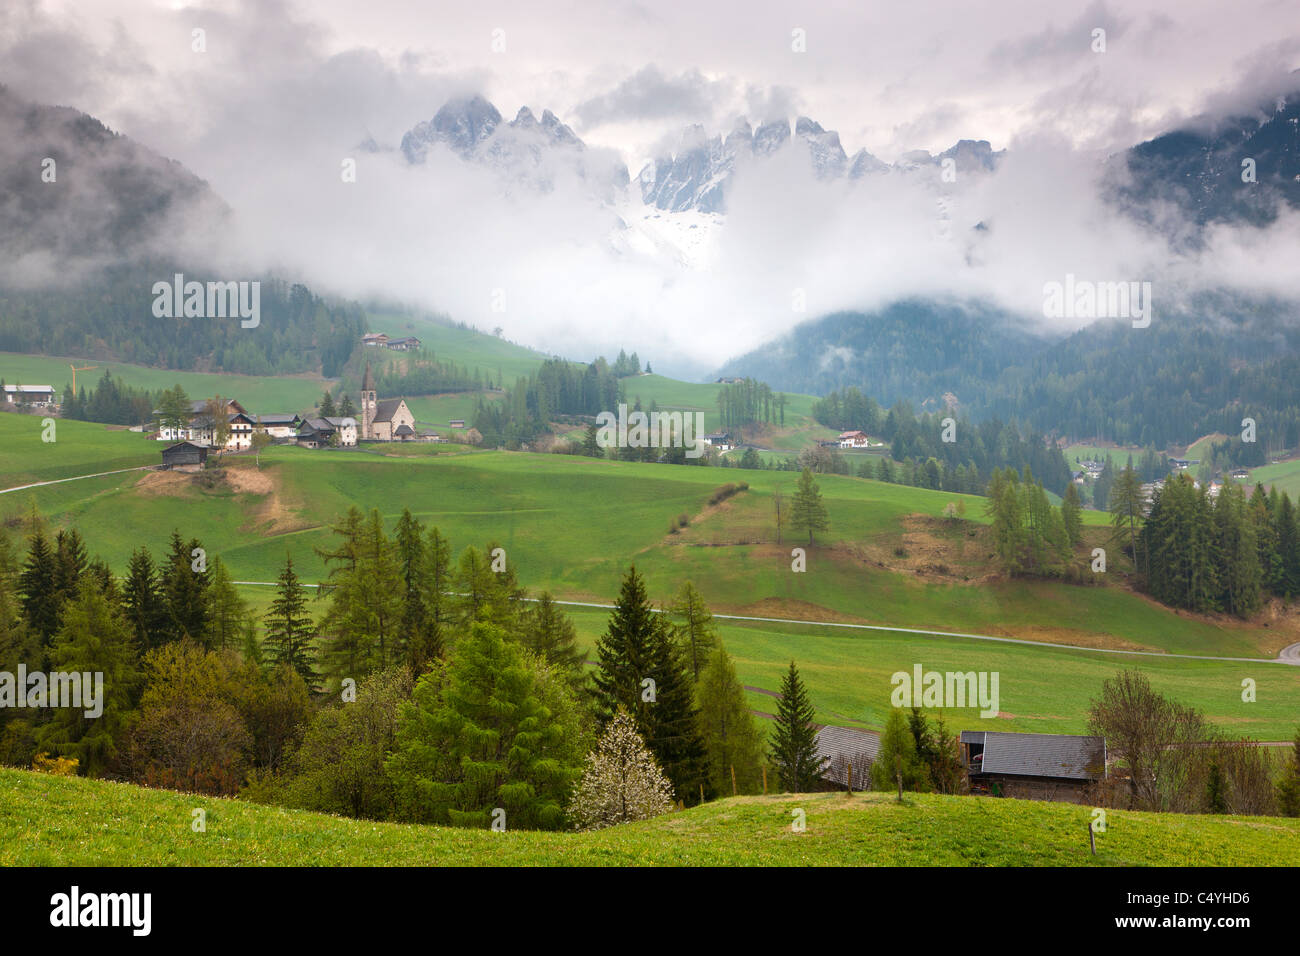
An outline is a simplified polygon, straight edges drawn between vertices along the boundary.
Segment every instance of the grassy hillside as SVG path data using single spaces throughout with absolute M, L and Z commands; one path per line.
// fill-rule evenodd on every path
M 246 456 L 230 463 L 228 483 L 207 490 L 186 475 L 146 472 L 89 479 L 0 496 L 0 516 L 17 520 L 32 501 L 58 525 L 76 524 L 92 550 L 123 571 L 131 551 L 141 544 L 160 554 L 173 527 L 220 555 L 239 581 L 273 581 L 288 552 L 307 581 L 319 580 L 325 571 L 313 548 L 329 543 L 328 525 L 351 504 L 377 508 L 392 522 L 405 506 L 449 536 L 455 548 L 498 542 L 526 586 L 575 601 L 611 602 L 630 560 L 646 574 L 654 601 L 668 602 L 682 581 L 693 580 L 717 612 L 801 620 L 827 620 L 999 635 L 1092 647 L 1232 657 L 1269 657 L 1299 636 L 1289 619 L 1251 623 L 1175 613 L 1117 585 L 1090 587 L 990 578 L 981 499 L 836 476 L 821 477 L 832 527 L 808 553 L 808 571 L 790 571 L 792 536 L 775 545 L 773 493 L 791 494 L 794 475 L 680 467 L 423 445 L 341 452 L 278 448 L 265 455 L 260 472 Z M 1158 688 L 1203 709 L 1217 724 L 1266 739 L 1289 739 L 1300 708 L 1300 669 L 1280 665 L 1146 658 L 877 631 L 726 622 L 722 630 L 744 683 L 773 692 L 791 657 L 806 671 L 821 721 L 879 727 L 892 673 L 919 663 L 939 669 L 998 670 L 1002 676 L 1000 729 L 1079 732 L 1100 681 L 1124 666 L 1141 666 Z M 156 461 L 157 445 L 135 434 L 72 422 L 60 423 L 59 443 L 40 445 L 36 419 L 0 415 L 0 471 L 38 476 L 93 466 L 102 459 Z M 604 627 L 605 612 L 574 611 L 583 639 L 591 641 Z M 717 506 L 707 502 L 722 482 L 742 480 L 752 487 Z M 954 499 L 964 502 L 969 521 L 952 523 L 939 515 Z M 1239 690 L 1244 676 L 1259 682 L 1259 702 L 1243 705 Z M 989 726 L 969 712 L 950 716 L 959 726 Z M 264 609 L 270 588 L 245 588 L 257 607 Z M 689 517 L 687 528 L 669 535 L 669 523 L 680 513 Z M 772 698 L 753 694 L 751 707 L 771 712 Z M 1090 525 L 1101 541 L 1109 530 Z
M 161 443 L 147 441 L 141 434 L 97 424 L 60 420 L 55 425 L 55 441 L 48 443 L 42 440 L 44 429 L 41 416 L 0 412 L 0 489 L 31 483 L 160 463 Z M 15 506 L 14 498 L 24 494 L 20 492 L 7 498 L 0 498 L 0 513 L 11 513 Z
M 1250 472 L 1249 485 L 1251 489 L 1257 483 L 1263 483 L 1266 488 L 1277 487 L 1280 493 L 1285 491 L 1294 501 L 1300 498 L 1300 458 L 1252 469 Z
M 187 372 L 76 358 L 0 353 L 0 375 L 7 384 L 51 384 L 60 398 L 65 385 L 71 384 L 72 374 L 68 364 L 75 363 L 80 368 L 96 364 L 97 370 L 77 372 L 77 388 L 91 391 L 106 369 L 126 384 L 151 390 L 169 388 L 179 383 L 195 399 L 218 395 L 237 398 L 251 413 L 300 412 L 312 408 L 331 381 L 315 376 L 287 376 L 265 377 L 229 374 Z
M 0 866 L 320 865 L 503 866 L 808 865 L 1077 866 L 1148 865 L 1183 866 L 1300 865 L 1300 821 L 1276 818 L 1187 816 L 1110 811 L 1093 858 L 1086 839 L 1089 808 L 1029 801 L 910 794 L 901 806 L 888 794 L 814 794 L 732 798 L 646 821 L 586 834 L 481 831 L 353 821 L 329 816 L 76 778 L 62 778 L 0 769 Z M 206 833 L 191 831 L 194 808 L 206 809 Z M 795 834 L 791 825 L 795 808 L 806 813 L 806 831 Z

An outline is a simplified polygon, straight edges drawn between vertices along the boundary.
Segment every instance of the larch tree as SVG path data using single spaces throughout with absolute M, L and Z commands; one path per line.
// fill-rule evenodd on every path
M 814 479 L 810 469 L 805 468 L 800 475 L 791 506 L 790 523 L 794 528 L 807 530 L 809 547 L 814 544 L 814 532 L 826 530 L 829 526 L 827 511 L 822 499 L 818 485 Z
M 673 615 L 677 618 L 676 629 L 683 651 L 689 662 L 693 679 L 698 679 L 717 641 L 717 636 L 712 615 L 699 591 L 688 581 L 683 584 L 671 609 Z
M 700 732 L 704 743 L 713 791 L 718 794 L 730 794 L 734 783 L 736 793 L 757 793 L 761 786 L 764 755 L 764 738 L 751 713 L 733 664 L 723 645 L 718 642 L 701 674 L 696 687 Z

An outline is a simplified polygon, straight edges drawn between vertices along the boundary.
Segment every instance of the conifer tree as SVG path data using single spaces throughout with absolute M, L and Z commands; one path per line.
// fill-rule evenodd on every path
M 1063 498 L 1060 512 L 1069 548 L 1077 547 L 1082 541 L 1082 504 L 1076 483 L 1072 480 L 1067 487 L 1066 492 Z
M 18 586 L 23 612 L 29 629 L 40 639 L 42 646 L 48 646 L 58 628 L 61 603 L 56 584 L 56 557 L 43 531 L 38 528 L 30 539 L 28 554 L 19 578 Z
M 777 770 L 781 785 L 788 792 L 806 792 L 819 780 L 827 760 L 819 755 L 813 721 L 814 710 L 793 660 L 782 682 L 780 700 L 771 739 L 771 759 Z
M 758 792 L 761 786 L 764 751 L 763 736 L 751 714 L 733 663 L 720 641 L 713 651 L 697 682 L 696 691 L 700 733 L 704 743 L 712 788 L 716 794 L 728 795 L 732 793 L 733 771 L 736 791 L 742 794 Z
M 138 654 L 129 628 L 119 611 L 93 582 L 86 581 L 64 609 L 60 628 L 50 649 L 50 666 L 55 671 L 103 674 L 101 714 L 87 718 L 86 708 L 62 707 L 54 709 L 51 721 L 41 727 L 37 737 L 41 747 L 64 756 L 77 757 L 82 772 L 91 776 L 98 775 L 111 765 L 117 756 L 116 742 L 128 718 L 139 675 L 137 667 Z
M 395 529 L 394 543 L 402 593 L 400 622 L 398 628 L 398 640 L 411 666 L 418 670 L 439 654 L 440 650 L 426 604 L 428 563 L 428 557 L 423 526 L 411 513 L 408 507 L 404 509 Z
M 1140 479 L 1130 464 L 1118 474 L 1109 493 L 1109 510 L 1117 533 L 1127 531 L 1135 568 L 1143 569 L 1138 559 L 1137 538 L 1137 529 L 1142 520 L 1144 507 Z
M 572 622 L 556 605 L 549 591 L 543 591 L 532 608 L 527 613 L 523 628 L 523 646 L 560 669 L 575 684 L 582 680 L 585 655 L 577 646 L 576 630 Z
M 699 592 L 688 580 L 682 586 L 671 610 L 678 620 L 676 627 L 678 637 L 690 666 L 692 678 L 697 680 L 717 641 L 717 637 L 712 615 Z
M 306 592 L 293 568 L 292 558 L 286 553 L 286 563 L 277 579 L 277 595 L 264 618 L 266 630 L 265 657 L 275 665 L 287 665 L 302 677 L 309 689 L 314 689 L 317 680 L 313 665 L 311 644 L 316 630 L 307 606 Z
M 178 531 L 174 530 L 171 537 L 169 554 L 162 581 L 162 588 L 168 612 L 173 639 L 189 638 L 210 650 L 206 595 L 208 579 L 205 561 L 198 565 L 194 552 L 202 546 L 196 538 L 185 545 Z
M 403 703 L 395 750 L 386 765 L 407 805 L 435 821 L 460 826 L 489 827 L 495 809 L 505 810 L 504 824 L 509 828 L 559 829 L 565 825 L 564 804 L 581 771 L 581 739 L 574 709 L 565 721 L 544 705 L 536 671 L 529 664 L 523 652 L 493 625 L 477 621 L 457 646 L 445 675 L 434 672 L 419 679 L 411 702 Z
M 895 789 L 897 785 L 897 776 L 901 771 L 903 788 L 907 790 L 919 789 L 925 779 L 925 773 L 916 750 L 916 739 L 901 709 L 891 707 L 880 741 L 880 748 L 871 768 L 872 785 L 875 789 L 887 791 Z
M 818 485 L 814 480 L 810 469 L 805 468 L 802 472 L 793 497 L 790 522 L 793 527 L 807 530 L 809 538 L 809 547 L 814 543 L 814 532 L 827 530 L 828 526 L 828 516 Z
M 149 551 L 143 547 L 133 551 L 123 589 L 123 607 L 125 616 L 132 629 L 138 649 L 143 653 L 160 646 L 167 641 L 171 633 L 165 601 L 161 590 L 157 568 Z
M 649 669 L 649 647 L 652 635 L 657 626 L 643 580 L 633 565 L 623 580 L 620 592 L 605 632 L 597 641 L 596 650 L 598 667 L 594 675 L 594 701 L 598 720 L 603 725 L 609 722 L 620 707 L 632 715 L 639 728 L 643 724 L 637 717 L 642 705 L 642 681 Z
M 594 705 L 598 720 L 605 725 L 620 708 L 628 712 L 675 788 L 678 797 L 688 803 L 698 798 L 698 784 L 703 783 L 706 772 L 703 744 L 699 737 L 690 680 L 661 615 L 652 611 L 643 579 L 632 566 L 625 578 L 605 633 L 597 642 L 597 668 L 594 678 Z
M 321 418 L 337 417 L 337 411 L 331 391 L 326 390 L 323 394 L 319 407 L 320 414 Z
M 219 556 L 214 556 L 208 570 L 209 576 L 206 598 L 208 604 L 207 617 L 210 646 L 216 649 L 236 647 L 240 642 L 244 625 L 248 617 L 248 604 L 241 598 L 232 581 L 231 575 Z

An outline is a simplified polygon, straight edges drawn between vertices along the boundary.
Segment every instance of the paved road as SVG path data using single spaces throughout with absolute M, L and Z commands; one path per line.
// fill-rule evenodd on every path
M 33 483 L 0 490 L 0 494 L 71 481 L 104 476 L 139 470 L 151 470 L 160 466 L 154 465 L 146 465 L 100 473 L 76 476 L 67 478 Z
M 934 637 L 948 637 L 1004 643 L 1035 647 L 1049 647 L 1082 652 L 1155 657 L 1169 659 L 1186 659 L 1257 663 L 1286 663 L 1300 665 L 1300 643 L 1284 648 L 1275 659 L 1209 656 L 1087 647 L 1076 645 L 978 634 L 919 629 L 882 625 L 873 625 L 722 614 L 715 613 L 712 617 L 721 619 L 790 625 L 789 624 L 913 634 Z M 615 605 L 599 603 L 554 600 L 557 605 L 605 609 L 612 609 Z M 236 581 L 234 584 L 276 586 L 276 582 Z

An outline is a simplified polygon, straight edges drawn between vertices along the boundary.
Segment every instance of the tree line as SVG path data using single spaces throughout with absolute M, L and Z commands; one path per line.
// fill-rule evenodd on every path
M 152 315 L 152 283 L 181 270 L 189 280 L 223 279 L 158 263 L 109 268 L 84 283 L 36 290 L 0 289 L 0 351 L 54 355 L 110 356 L 121 362 L 184 370 L 220 371 L 260 375 L 319 371 L 325 377 L 338 377 L 365 330 L 363 310 L 356 304 L 326 301 L 304 285 L 268 278 L 260 281 L 260 325 L 245 329 L 237 319 L 155 319 Z
M 0 761 L 23 766 L 69 766 L 83 774 L 370 818 L 488 827 L 503 817 L 510 828 L 599 827 L 724 795 L 759 792 L 767 780 L 808 783 L 784 763 L 790 752 L 809 760 L 811 717 L 778 721 L 774 750 L 749 711 L 736 672 L 700 593 L 687 582 L 667 607 L 654 608 L 641 574 L 629 568 L 590 668 L 571 622 L 547 592 L 530 601 L 498 546 L 468 547 L 456 558 L 442 533 L 405 512 L 390 531 L 377 513 L 352 508 L 334 523 L 330 542 L 318 548 L 327 570 L 314 600 L 287 554 L 267 612 L 256 616 L 238 595 L 221 560 L 175 531 L 165 556 L 136 549 L 123 578 L 92 557 L 75 529 L 52 531 L 35 512 L 28 520 L 25 558 L 0 533 L 0 668 L 102 672 L 107 696 L 99 720 L 68 709 L 0 710 Z

